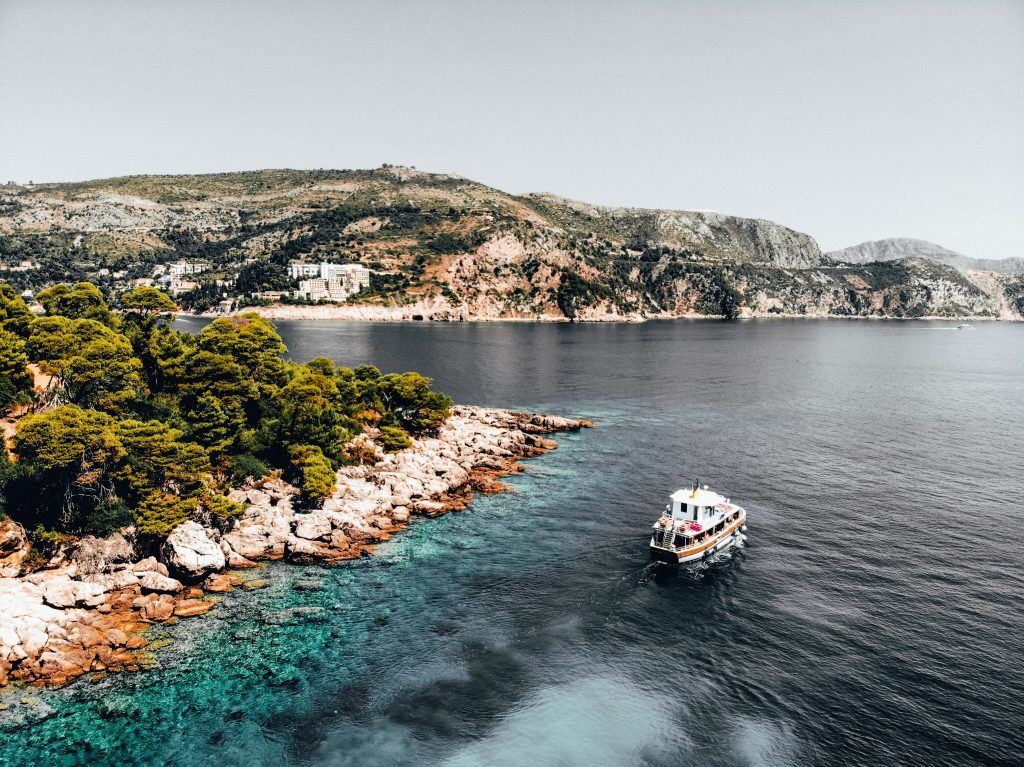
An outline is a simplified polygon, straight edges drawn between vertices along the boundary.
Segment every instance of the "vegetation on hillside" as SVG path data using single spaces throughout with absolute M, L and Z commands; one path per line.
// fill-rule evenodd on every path
M 740 316 L 743 312 L 890 316 L 992 314 L 1003 297 L 991 295 L 949 266 L 917 259 L 882 264 L 840 265 L 824 259 L 812 238 L 771 222 L 712 213 L 600 207 L 548 195 L 510 195 L 463 178 L 385 166 L 375 170 L 280 170 L 185 176 L 139 176 L 76 183 L 4 188 L 0 193 L 0 277 L 18 290 L 38 291 L 59 282 L 93 281 L 109 300 L 144 279 L 158 277 L 158 267 L 181 259 L 209 267 L 180 288 L 177 300 L 189 311 L 214 311 L 225 297 L 234 298 L 234 307 L 263 306 L 273 300 L 307 304 L 306 299 L 276 296 L 299 287 L 286 271 L 290 261 L 360 263 L 374 271 L 370 286 L 347 299 L 352 303 L 389 306 L 428 305 L 436 317 L 560 317 L 575 319 L 642 314 Z
M 174 330 L 169 323 L 177 306 L 167 295 L 149 286 L 122 293 L 112 309 L 94 284 L 58 285 L 38 294 L 46 315 L 36 317 L 10 286 L 0 283 L 0 415 L 19 416 L 10 461 L 5 450 L 0 461 L 0 510 L 35 532 L 36 541 L 55 540 L 55 535 L 105 534 L 132 523 L 140 535 L 158 539 L 189 517 L 220 524 L 242 510 L 224 496 L 234 484 L 278 471 L 299 487 L 308 503 L 317 504 L 333 492 L 335 471 L 343 464 L 376 460 L 372 452 L 351 447 L 355 437 L 369 430 L 388 451 L 408 446 L 410 437 L 435 431 L 450 414 L 451 399 L 430 389 L 430 380 L 416 373 L 384 375 L 372 365 L 346 369 L 323 357 L 301 364 L 285 359 L 286 348 L 271 322 L 252 314 L 216 320 L 194 335 Z M 44 392 L 34 390 L 31 366 L 49 383 Z

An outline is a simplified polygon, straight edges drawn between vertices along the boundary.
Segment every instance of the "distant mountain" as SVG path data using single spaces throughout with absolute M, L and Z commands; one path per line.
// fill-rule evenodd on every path
M 830 259 L 839 263 L 860 264 L 872 262 L 890 261 L 908 258 L 920 258 L 944 263 L 964 271 L 970 270 L 987 271 L 1010 275 L 1024 274 L 1024 258 L 988 259 L 976 259 L 924 240 L 908 238 L 888 238 L 880 240 L 872 241 L 825 254 Z
M 185 308 L 202 312 L 230 303 L 235 310 L 252 305 L 270 316 L 458 320 L 468 319 L 607 320 L 691 316 L 983 317 L 1019 319 L 1024 311 L 1024 277 L 965 273 L 943 259 L 964 257 L 920 241 L 903 240 L 904 250 L 887 250 L 870 243 L 842 254 L 844 265 L 824 258 L 814 238 L 777 223 L 713 212 L 603 207 L 547 194 L 513 195 L 458 176 L 386 166 L 372 170 L 275 170 L 190 176 L 138 176 L 74 183 L 0 187 L 0 282 L 9 282 L 20 292 L 60 282 L 91 280 L 113 296 L 136 284 L 155 282 L 170 289 Z M 289 263 L 360 263 L 371 271 L 370 285 L 339 304 L 312 305 L 297 295 Z

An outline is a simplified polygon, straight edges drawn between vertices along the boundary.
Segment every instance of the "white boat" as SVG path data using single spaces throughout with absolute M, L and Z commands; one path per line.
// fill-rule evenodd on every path
M 714 554 L 740 544 L 745 540 L 746 522 L 746 511 L 719 494 L 709 489 L 707 485 L 701 487 L 699 481 L 687 489 L 681 489 L 673 493 L 663 515 L 654 525 L 650 545 L 651 559 L 674 564 L 706 560 Z

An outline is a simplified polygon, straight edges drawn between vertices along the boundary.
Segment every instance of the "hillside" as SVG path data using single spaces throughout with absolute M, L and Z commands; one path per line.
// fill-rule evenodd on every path
M 387 166 L 374 170 L 266 171 L 190 176 L 138 176 L 75 183 L 0 187 L 0 280 L 32 291 L 57 281 L 93 280 L 112 293 L 152 279 L 173 262 L 201 263 L 206 271 L 179 283 L 178 299 L 187 309 L 210 310 L 227 295 L 233 306 L 276 304 L 260 310 L 272 315 L 381 318 L 618 320 L 644 317 L 809 315 L 918 317 L 923 316 L 1020 317 L 1020 281 L 1001 276 L 977 279 L 933 260 L 912 257 L 886 263 L 838 265 L 824 258 L 812 237 L 772 222 L 703 211 L 671 211 L 601 207 L 544 194 L 511 195 L 464 178 Z M 295 261 L 359 263 L 374 271 L 370 285 L 343 303 L 312 307 L 293 297 L 297 285 L 285 267 Z
M 963 271 L 987 271 L 1010 275 L 1024 274 L 1024 258 L 986 259 L 973 258 L 924 240 L 908 238 L 889 238 L 880 240 L 865 242 L 855 246 L 827 253 L 827 257 L 836 262 L 860 264 L 876 261 L 889 261 L 910 258 L 920 258 L 947 264 Z

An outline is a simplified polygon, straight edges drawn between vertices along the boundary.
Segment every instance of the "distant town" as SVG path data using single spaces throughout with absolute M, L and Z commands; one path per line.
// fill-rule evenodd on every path
M 340 264 L 327 262 L 309 263 L 295 261 L 287 266 L 288 277 L 298 286 L 292 290 L 260 290 L 239 294 L 235 289 L 237 281 L 233 278 L 217 279 L 212 282 L 219 290 L 221 298 L 211 310 L 226 313 L 248 305 L 293 301 L 303 303 L 343 303 L 370 286 L 372 270 L 359 264 Z M 112 271 L 102 267 L 96 272 L 99 277 L 106 278 L 122 289 L 143 286 L 158 287 L 177 299 L 191 293 L 201 286 L 199 276 L 212 270 L 214 266 L 208 262 L 181 260 L 173 263 L 153 265 L 151 277 L 132 277 L 127 270 Z M 5 272 L 30 272 L 41 268 L 39 264 L 31 260 L 23 260 L 15 265 L 3 266 Z M 41 310 L 35 303 L 35 291 L 26 287 L 20 294 L 25 301 Z

